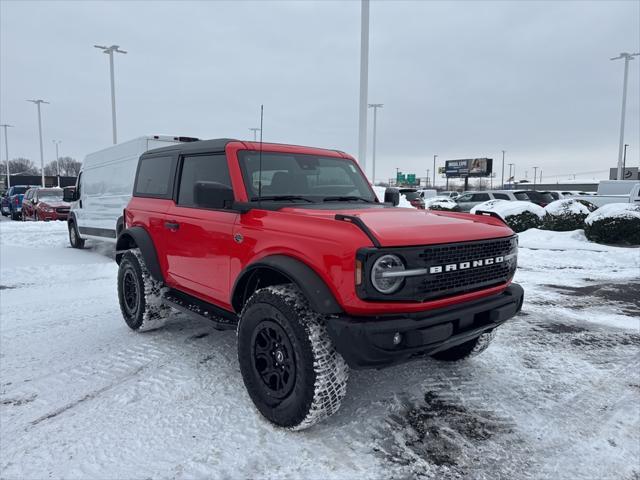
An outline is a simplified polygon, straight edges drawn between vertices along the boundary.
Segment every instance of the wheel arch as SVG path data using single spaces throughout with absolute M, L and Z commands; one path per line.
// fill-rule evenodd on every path
M 158 258 L 157 252 L 151 236 L 143 227 L 136 226 L 123 230 L 117 238 L 116 247 L 116 253 L 115 258 L 117 263 L 120 264 L 121 259 L 126 251 L 135 248 L 139 248 L 143 257 L 144 261 L 149 272 L 154 279 L 158 281 L 164 281 Z
M 237 278 L 234 284 L 231 297 L 231 303 L 234 310 L 239 313 L 250 296 L 259 288 L 285 283 L 294 283 L 302 292 L 307 299 L 312 309 L 318 313 L 327 314 L 337 314 L 343 311 L 332 292 L 323 280 L 313 269 L 303 262 L 294 258 L 284 255 L 270 255 L 246 267 Z

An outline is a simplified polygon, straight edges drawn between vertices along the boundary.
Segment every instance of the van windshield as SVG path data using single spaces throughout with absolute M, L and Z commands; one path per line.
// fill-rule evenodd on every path
M 348 159 L 301 154 L 262 152 L 262 161 L 258 151 L 240 151 L 238 155 L 245 185 L 250 201 L 264 200 L 281 201 L 293 201 L 300 200 L 308 202 L 349 201 L 376 202 L 376 198 L 366 179 L 352 160 Z

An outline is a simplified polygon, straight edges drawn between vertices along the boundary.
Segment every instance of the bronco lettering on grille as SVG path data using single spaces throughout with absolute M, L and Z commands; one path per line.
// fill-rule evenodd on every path
M 489 258 L 450 264 L 434 266 L 429 267 L 429 274 L 436 274 L 444 272 L 449 272 L 492 265 L 495 264 L 502 263 L 506 260 L 504 256 L 499 256 L 497 257 L 491 257 Z

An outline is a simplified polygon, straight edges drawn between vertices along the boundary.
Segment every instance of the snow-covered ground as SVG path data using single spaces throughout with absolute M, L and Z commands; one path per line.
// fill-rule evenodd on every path
M 65 223 L 0 222 L 0 479 L 85 478 L 462 478 L 637 479 L 640 474 L 640 250 L 589 244 L 580 231 L 558 233 L 533 230 L 520 234 L 520 267 L 516 280 L 526 288 L 524 312 L 501 328 L 493 345 L 482 355 L 463 365 L 422 360 L 380 371 L 353 371 L 343 408 L 327 422 L 305 432 L 292 433 L 272 427 L 257 414 L 243 386 L 236 357 L 235 333 L 215 331 L 210 324 L 175 314 L 164 329 L 141 334 L 130 331 L 121 319 L 116 294 L 116 266 L 109 248 L 69 249 Z

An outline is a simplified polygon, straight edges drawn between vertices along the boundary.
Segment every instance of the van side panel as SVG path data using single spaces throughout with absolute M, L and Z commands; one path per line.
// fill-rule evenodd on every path
M 77 222 L 81 237 L 91 237 L 109 241 L 115 241 L 117 222 L 132 196 L 133 186 L 139 157 L 148 150 L 167 146 L 178 142 L 142 137 L 87 155 L 83 164 L 80 189 L 80 199 L 72 205 L 72 210 Z

